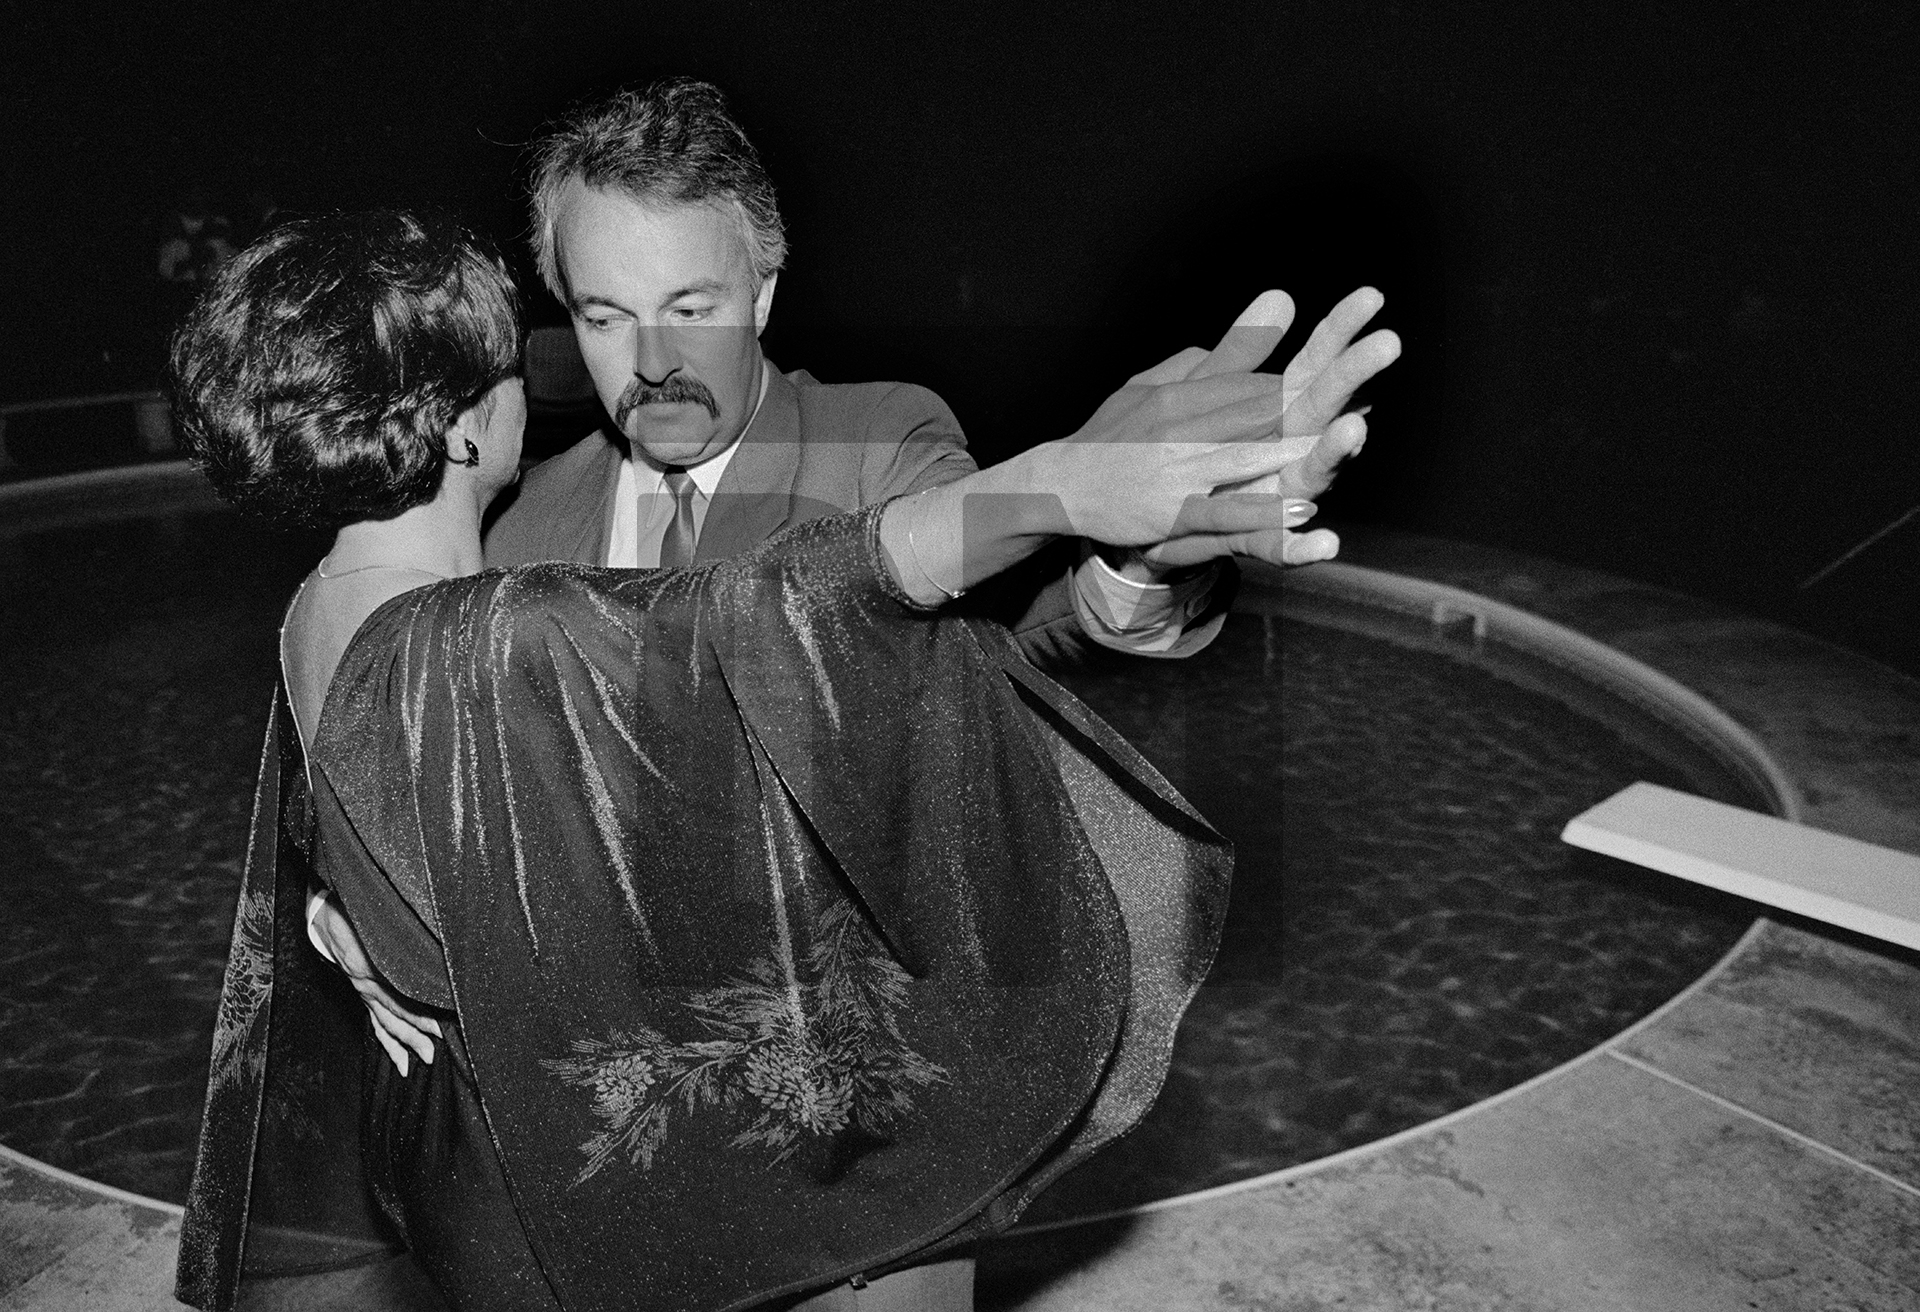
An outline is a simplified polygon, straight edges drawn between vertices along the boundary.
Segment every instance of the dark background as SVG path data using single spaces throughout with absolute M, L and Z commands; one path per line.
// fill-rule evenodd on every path
M 674 71 L 726 86 L 778 183 L 793 245 L 766 345 L 775 361 L 835 381 L 910 378 L 943 393 L 987 459 L 1070 429 L 1119 379 L 1179 346 L 1208 340 L 1262 286 L 1287 287 L 1309 322 L 1355 284 L 1379 285 L 1408 352 L 1374 390 L 1373 441 L 1326 504 L 1331 515 L 1518 547 L 1644 579 L 1787 620 L 1920 672 L 1920 516 L 1809 589 L 1800 582 L 1920 500 L 1916 439 L 1916 21 L 1909 6 L 1838 3 L 1389 4 L 1378 0 L 992 6 L 806 3 L 239 4 L 130 9 L 51 4 L 9 10 L 0 33 L 5 209 L 0 401 L 151 385 L 171 313 L 154 265 L 170 209 L 188 186 L 205 186 L 231 216 L 256 187 L 290 210 L 426 201 L 458 209 L 512 251 L 528 287 L 521 150 L 542 121 L 579 95 Z

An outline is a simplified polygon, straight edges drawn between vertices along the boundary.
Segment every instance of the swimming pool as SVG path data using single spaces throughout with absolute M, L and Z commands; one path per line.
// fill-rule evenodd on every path
M 1308 574 L 1285 586 L 1252 578 L 1217 648 L 1186 664 L 1143 662 L 1074 678 L 1073 686 L 1145 751 L 1240 847 L 1240 865 L 1221 961 L 1184 1028 L 1168 1090 L 1142 1129 L 1043 1199 L 1037 1219 L 1104 1210 L 1262 1173 L 1364 1142 L 1476 1101 L 1593 1047 L 1688 984 L 1724 952 L 1752 918 L 1751 908 L 1567 848 L 1556 839 L 1564 818 L 1639 777 L 1771 810 L 1764 773 L 1620 687 L 1503 640 L 1469 609 L 1413 615 L 1388 586 L 1308 584 Z M 273 680 L 272 639 L 282 601 L 324 544 L 261 534 L 207 503 L 185 478 L 168 494 L 153 479 L 52 487 L 0 536 L 0 887 L 9 908 L 0 945 L 0 1142 L 80 1174 L 164 1200 L 184 1196 L 259 739 Z

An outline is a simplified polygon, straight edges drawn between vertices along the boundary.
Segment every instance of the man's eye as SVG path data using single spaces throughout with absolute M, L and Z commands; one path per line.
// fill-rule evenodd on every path
M 673 317 L 679 322 L 691 322 L 706 318 L 711 312 L 711 307 L 703 306 L 678 306 L 672 311 Z
M 608 331 L 616 325 L 618 320 L 611 317 L 596 317 L 589 316 L 582 319 L 590 330 L 601 332 Z

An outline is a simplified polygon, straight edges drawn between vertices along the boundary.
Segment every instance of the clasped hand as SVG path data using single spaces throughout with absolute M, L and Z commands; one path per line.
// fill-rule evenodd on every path
M 1338 548 L 1331 530 L 1296 531 L 1313 510 L 1310 500 L 1329 487 L 1338 464 L 1362 446 L 1367 428 L 1362 414 L 1342 414 L 1358 387 L 1398 357 L 1401 343 L 1386 329 L 1353 340 L 1385 302 L 1377 291 L 1364 287 L 1347 296 L 1322 321 L 1282 375 L 1254 374 L 1283 339 L 1295 312 L 1285 292 L 1267 291 L 1253 302 L 1211 352 L 1191 347 L 1131 379 L 1076 434 L 1059 444 L 1061 463 L 1056 482 L 1075 533 L 1114 546 L 1144 548 L 1143 559 L 1155 566 L 1172 569 L 1235 553 L 1289 565 L 1330 558 Z
M 403 1077 L 409 1073 L 409 1051 L 428 1065 L 434 1060 L 433 1039 L 443 1034 L 437 1020 L 411 1008 L 388 983 L 372 963 L 354 926 L 338 904 L 328 897 L 314 911 L 311 928 L 367 1008 L 374 1036 Z

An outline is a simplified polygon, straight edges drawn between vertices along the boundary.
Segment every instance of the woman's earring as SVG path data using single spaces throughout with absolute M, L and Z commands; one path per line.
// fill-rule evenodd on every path
M 476 444 L 468 437 L 465 441 L 468 456 L 462 461 L 453 461 L 451 456 L 448 457 L 450 462 L 462 465 L 466 467 L 477 467 L 480 462 L 480 452 Z

